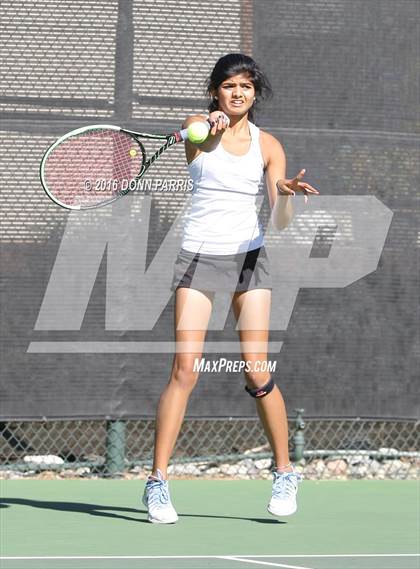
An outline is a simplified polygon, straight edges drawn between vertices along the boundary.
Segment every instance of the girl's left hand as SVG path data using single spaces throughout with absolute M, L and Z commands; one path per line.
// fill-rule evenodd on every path
M 320 192 L 307 183 L 301 181 L 304 175 L 306 170 L 302 169 L 296 177 L 292 179 L 280 180 L 279 179 L 276 184 L 279 195 L 290 195 L 294 196 L 296 192 L 301 191 L 305 194 L 305 203 L 309 202 L 308 201 L 308 193 L 319 194 Z

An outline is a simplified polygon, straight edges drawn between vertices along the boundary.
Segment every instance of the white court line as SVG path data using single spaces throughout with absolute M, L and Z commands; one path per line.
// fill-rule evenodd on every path
M 246 563 L 250 563 L 254 564 L 271 566 L 278 567 L 285 569 L 312 569 L 308 567 L 284 564 L 282 562 L 281 564 L 277 563 L 262 561 L 253 560 L 242 558 L 230 556 L 224 556 L 226 557 L 222 557 L 219 559 L 232 560 Z
M 103 556 L 0 556 L 0 560 L 91 560 L 119 559 L 123 560 L 136 559 L 215 559 L 227 557 L 223 555 L 166 555 L 162 556 L 154 555 L 137 555 L 125 556 L 111 555 Z M 420 557 L 420 553 L 400 553 L 398 554 L 299 554 L 270 554 L 259 555 L 251 554 L 243 554 L 231 555 L 231 557 L 242 558 L 246 557 L 255 558 L 331 558 L 354 557 Z

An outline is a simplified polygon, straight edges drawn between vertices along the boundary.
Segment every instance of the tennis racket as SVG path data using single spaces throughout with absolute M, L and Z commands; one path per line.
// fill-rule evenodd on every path
M 40 166 L 40 176 L 42 185 L 50 199 L 60 206 L 70 210 L 83 210 L 101 207 L 110 204 L 119 198 L 136 189 L 138 181 L 163 152 L 175 144 L 188 138 L 187 128 L 167 135 L 160 135 L 134 132 L 111 125 L 91 125 L 74 130 L 61 137 L 48 148 L 43 157 Z M 154 154 L 147 158 L 145 149 L 140 138 L 164 141 L 162 145 Z

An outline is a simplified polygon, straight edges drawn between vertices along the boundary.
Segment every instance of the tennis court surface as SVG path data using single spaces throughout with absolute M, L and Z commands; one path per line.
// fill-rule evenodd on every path
M 147 522 L 145 510 L 140 500 L 144 484 L 143 480 L 1 480 L 1 569 L 198 569 L 263 568 L 276 567 L 298 569 L 414 569 L 420 568 L 419 545 L 419 483 L 415 481 L 305 481 L 300 485 L 298 513 L 290 518 L 274 518 L 265 510 L 271 487 L 267 480 L 171 480 L 171 495 L 179 515 L 179 522 L 174 525 L 155 525 Z

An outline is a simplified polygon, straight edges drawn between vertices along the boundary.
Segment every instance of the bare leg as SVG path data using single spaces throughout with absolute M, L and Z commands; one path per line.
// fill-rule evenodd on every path
M 267 361 L 267 349 L 269 333 L 269 319 L 271 300 L 271 291 L 267 289 L 256 289 L 242 293 L 235 293 L 233 300 L 234 313 L 238 323 L 239 332 L 243 360 L 252 362 L 252 368 L 255 362 Z M 257 411 L 273 453 L 276 467 L 280 471 L 291 471 L 292 469 L 289 463 L 288 440 L 288 424 L 285 404 L 279 388 L 276 386 L 268 395 L 256 400 Z M 245 374 L 248 388 L 262 387 L 270 380 L 270 372 L 252 371 Z
M 158 468 L 162 473 L 163 478 L 167 479 L 167 468 L 180 431 L 191 393 L 198 379 L 198 374 L 193 368 L 195 358 L 201 358 L 208 322 L 211 314 L 212 302 L 212 295 L 193 289 L 181 288 L 176 291 L 175 318 L 175 332 L 177 351 L 174 357 L 172 369 L 168 384 L 162 393 L 157 410 L 156 417 L 154 455 L 152 474 L 156 476 Z
M 260 399 L 256 399 L 256 404 L 258 413 L 273 452 L 276 468 L 282 471 L 292 471 L 292 467 L 288 466 L 290 462 L 288 448 L 288 424 L 286 410 L 283 398 L 279 388 L 275 386 L 272 392 Z

